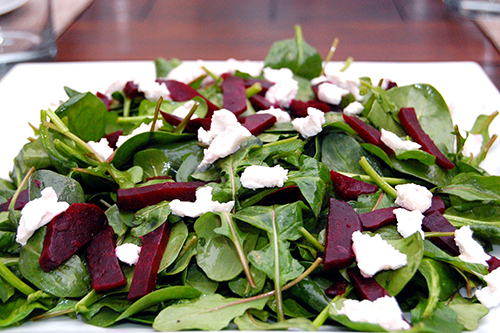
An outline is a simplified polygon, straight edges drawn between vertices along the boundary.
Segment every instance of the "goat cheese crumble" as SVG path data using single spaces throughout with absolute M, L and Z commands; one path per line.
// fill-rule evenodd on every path
M 97 142 L 93 141 L 88 141 L 87 143 L 92 149 L 97 154 L 104 160 L 106 160 L 112 155 L 114 151 L 109 145 L 108 141 L 106 139 L 102 139 Z
M 417 150 L 421 148 L 421 145 L 415 142 L 407 140 L 403 140 L 394 133 L 390 131 L 386 130 L 382 128 L 381 131 L 381 141 L 390 148 L 394 150 L 402 150 L 406 151 Z
M 288 170 L 283 168 L 279 165 L 272 167 L 256 165 L 253 165 L 246 168 L 243 172 L 240 178 L 241 183 L 243 187 L 251 189 L 256 189 L 268 187 L 282 187 L 284 183 L 288 178 Z
M 500 305 L 500 268 L 497 268 L 490 273 L 482 277 L 487 284 L 487 286 L 475 291 L 475 294 L 478 300 L 486 307 L 491 308 Z
M 343 109 L 343 113 L 349 116 L 352 116 L 361 114 L 364 109 L 364 107 L 360 102 L 356 101 L 349 104 Z
M 373 277 L 378 271 L 391 269 L 394 270 L 402 267 L 407 264 L 407 256 L 396 249 L 381 237 L 380 234 L 376 234 L 372 237 L 368 234 L 364 234 L 359 231 L 355 231 L 352 236 L 353 245 L 352 246 L 360 272 L 365 277 Z
M 21 216 L 17 232 L 16 239 L 17 242 L 22 245 L 26 245 L 27 241 L 34 233 L 38 229 L 50 222 L 53 218 L 66 210 L 70 205 L 66 202 L 62 201 L 58 202 L 57 195 L 52 187 L 46 187 L 41 192 L 41 197 L 28 202 L 21 211 Z
M 221 110 L 214 111 L 211 121 L 210 131 L 206 131 L 204 128 L 199 128 L 198 133 L 198 141 L 204 145 L 209 146 L 212 142 L 215 137 L 225 130 L 229 126 L 234 125 L 238 125 L 239 123 L 234 113 L 228 110 L 224 109 L 219 109 Z
M 423 213 L 429 208 L 431 207 L 432 201 L 432 194 L 426 187 L 410 183 L 408 184 L 403 184 L 395 186 L 397 193 L 397 198 L 395 202 L 399 206 L 411 211 L 418 210 Z
M 424 233 L 422 230 L 422 223 L 424 216 L 419 210 L 410 211 L 402 208 L 398 208 L 393 211 L 395 215 L 397 220 L 397 231 L 405 238 L 406 238 L 412 235 L 416 232 L 419 232 L 424 239 L 425 237 Z
M 265 97 L 269 102 L 273 104 L 277 104 L 282 107 L 288 107 L 297 94 L 298 90 L 298 83 L 293 77 L 293 73 L 289 68 L 274 69 L 267 67 L 263 69 L 263 75 L 265 79 L 269 81 L 274 83 L 267 91 Z
M 486 253 L 483 248 L 473 237 L 473 233 L 469 225 L 463 226 L 459 229 L 455 230 L 455 242 L 459 249 L 460 253 L 459 258 L 465 262 L 482 264 L 488 266 L 487 260 L 488 260 L 492 257 Z
M 115 250 L 115 254 L 118 259 L 122 262 L 126 263 L 131 266 L 136 264 L 139 258 L 140 253 L 141 251 L 141 247 L 135 244 L 131 243 L 124 243 L 124 244 L 117 246 Z
M 331 83 L 327 82 L 324 82 L 318 85 L 318 90 L 317 95 L 319 100 L 330 104 L 337 105 L 341 102 L 343 96 L 350 94 L 348 90 L 341 88 Z
M 206 186 L 207 187 L 198 188 L 196 191 L 196 198 L 195 202 L 184 201 L 180 201 L 179 199 L 172 200 L 169 204 L 172 213 L 176 215 L 181 217 L 188 216 L 193 218 L 198 217 L 207 212 L 217 212 L 222 211 L 229 212 L 233 209 L 235 201 L 230 201 L 225 203 L 221 203 L 217 201 L 212 201 L 212 187 Z
M 380 326 L 387 330 L 406 330 L 410 328 L 410 325 L 403 319 L 401 310 L 397 301 L 394 297 L 384 296 L 373 301 L 365 300 L 360 301 L 349 299 L 345 300 L 341 309 L 336 313 L 346 315 L 352 322 L 362 322 L 381 325 Z
M 291 118 L 289 113 L 278 108 L 271 107 L 270 109 L 258 111 L 257 114 L 270 114 L 276 117 L 278 123 L 287 123 L 291 122 Z
M 317 109 L 312 107 L 308 107 L 307 112 L 308 112 L 308 116 L 300 118 L 297 118 L 292 121 L 293 128 L 301 134 L 304 138 L 308 138 L 316 135 L 322 131 L 322 126 L 326 121 L 325 116 L 323 112 Z

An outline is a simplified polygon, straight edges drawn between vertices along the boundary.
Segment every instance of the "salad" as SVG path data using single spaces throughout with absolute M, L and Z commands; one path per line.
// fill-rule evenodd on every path
M 448 106 L 438 91 L 426 83 L 402 86 L 390 81 L 348 76 L 349 59 L 341 70 L 326 66 L 316 50 L 305 42 L 298 26 L 295 38 L 274 43 L 262 65 L 230 60 L 220 72 L 205 67 L 203 62 L 184 63 L 176 59 L 156 59 L 157 80 L 153 83 L 132 78 L 95 94 L 64 88 L 69 98 L 53 110 L 42 110 L 39 127 L 15 159 L 10 181 L 1 181 L 0 246 L 0 327 L 8 327 L 64 315 L 102 328 L 132 322 L 151 326 L 158 331 L 237 329 L 241 330 L 316 329 L 325 324 L 361 331 L 401 330 L 419 332 L 475 330 L 491 308 L 499 305 L 500 260 L 489 254 L 499 241 L 499 176 L 490 175 L 480 167 L 496 137 L 487 131 L 496 114 L 479 116 L 469 132 L 453 126 Z

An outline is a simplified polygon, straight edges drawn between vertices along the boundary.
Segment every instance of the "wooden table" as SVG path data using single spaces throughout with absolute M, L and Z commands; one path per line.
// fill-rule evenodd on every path
M 493 44 L 473 22 L 454 13 L 440 0 L 261 0 L 185 0 L 181 1 L 149 0 L 95 0 L 90 6 L 58 39 L 57 44 L 59 52 L 56 61 L 143 60 L 150 60 L 160 56 L 167 58 L 175 57 L 184 60 L 204 59 L 209 60 L 237 59 L 263 60 L 274 41 L 294 37 L 294 24 L 302 25 L 304 38 L 325 57 L 335 36 L 341 40 L 334 59 L 342 61 L 350 56 L 359 61 L 474 61 L 480 63 L 496 86 L 500 89 L 500 54 Z

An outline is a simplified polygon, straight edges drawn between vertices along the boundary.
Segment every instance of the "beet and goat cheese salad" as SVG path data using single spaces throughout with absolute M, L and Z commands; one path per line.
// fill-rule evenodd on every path
M 15 159 L 9 179 L 0 182 L 0 328 L 63 315 L 102 328 L 133 322 L 159 331 L 240 329 L 245 330 L 318 329 L 366 331 L 459 332 L 480 328 L 482 318 L 500 304 L 500 263 L 493 248 L 500 243 L 500 177 L 488 174 L 480 165 L 497 137 L 487 131 L 496 114 L 479 116 L 469 132 L 454 126 L 448 106 L 435 87 L 423 83 L 401 86 L 387 79 L 378 82 L 349 74 L 349 59 L 342 68 L 336 68 L 304 41 L 300 27 L 296 27 L 296 38 L 275 42 L 263 63 L 229 60 L 212 67 L 209 62 L 156 58 L 156 81 L 134 78 L 112 84 L 105 92 L 80 92 L 64 86 L 68 98 L 55 109 L 41 110 L 39 126 Z

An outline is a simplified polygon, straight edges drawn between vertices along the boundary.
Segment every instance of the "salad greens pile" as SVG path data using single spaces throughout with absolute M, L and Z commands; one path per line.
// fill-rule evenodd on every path
M 3 202 L 13 198 L 6 211 L 0 213 L 0 327 L 6 327 L 57 316 L 77 317 L 89 324 L 104 327 L 129 321 L 150 325 L 157 330 L 220 330 L 228 327 L 243 330 L 271 330 L 291 328 L 315 330 L 324 325 L 344 325 L 353 330 L 384 331 L 379 325 L 351 321 L 336 311 L 345 299 L 357 297 L 350 286 L 340 295 L 332 299 L 324 291 L 345 274 L 345 269 L 325 271 L 321 263 L 329 198 L 336 197 L 330 177 L 330 169 L 367 182 L 376 182 L 367 173 L 379 175 L 387 186 L 408 183 L 423 184 L 446 203 L 445 217 L 456 227 L 470 224 L 475 236 L 487 251 L 500 242 L 500 177 L 489 174 L 479 166 L 496 137 L 489 134 L 488 127 L 495 115 L 480 115 L 469 133 L 483 136 L 481 152 L 473 157 L 462 154 L 466 137 L 453 124 L 447 105 L 438 91 L 428 84 L 414 84 L 385 90 L 367 77 L 361 79 L 362 119 L 374 127 L 387 129 L 402 137 L 407 135 L 399 123 L 397 113 L 401 107 L 414 107 L 423 129 L 456 166 L 450 171 L 437 166 L 432 155 L 422 151 L 400 152 L 390 156 L 374 145 L 363 142 L 353 129 L 343 121 L 341 112 L 328 112 L 321 133 L 305 140 L 289 123 L 277 123 L 263 133 L 246 140 L 235 153 L 220 159 L 207 168 L 198 170 L 205 149 L 199 145 L 196 135 L 185 132 L 183 126 L 173 126 L 162 120 L 157 111 L 171 113 L 186 102 L 150 101 L 141 96 L 129 98 L 121 91 L 115 92 L 109 109 L 96 94 L 65 89 L 69 98 L 55 110 L 42 110 L 40 126 L 15 159 L 10 181 L 1 181 L 0 195 Z M 24 247 L 15 242 L 21 211 L 15 209 L 15 201 L 21 190 L 28 188 L 30 200 L 40 196 L 41 188 L 52 186 L 61 201 L 94 203 L 103 209 L 116 235 L 117 244 L 130 243 L 141 245 L 141 238 L 164 223 L 172 224 L 169 241 L 161 262 L 155 291 L 132 303 L 126 297 L 135 266 L 121 265 L 129 284 L 103 294 L 93 290 L 85 253 L 77 253 L 57 269 L 45 273 L 38 264 L 47 227 L 38 229 Z M 374 277 L 398 302 L 401 309 L 411 317 L 412 332 L 458 332 L 475 329 L 489 310 L 472 295 L 463 293 L 483 284 L 483 276 L 488 273 L 486 266 L 468 263 L 448 254 L 417 233 L 403 239 L 392 224 L 374 231 L 408 256 L 408 265 L 400 269 L 381 272 Z M 175 216 L 166 201 L 134 211 L 121 211 L 115 203 L 117 190 L 167 182 L 203 181 L 211 186 L 214 202 L 236 201 L 232 212 L 206 213 L 197 218 Z M 305 42 L 298 27 L 296 38 L 275 43 L 266 57 L 264 67 L 290 68 L 300 85 L 296 100 L 307 101 L 315 99 L 310 80 L 323 74 L 322 59 L 316 50 Z M 240 175 L 250 165 L 280 165 L 290 171 L 285 186 L 297 186 L 301 198 L 280 194 L 280 204 L 266 205 L 261 204 L 280 188 L 252 190 L 241 186 Z M 87 144 L 119 130 L 126 136 L 142 124 L 160 126 L 158 130 L 134 135 L 117 148 L 112 159 L 100 159 Z M 222 106 L 221 77 L 208 73 L 189 84 L 215 105 Z M 394 200 L 381 189 L 375 193 L 348 202 L 358 214 L 394 205 Z M 164 77 L 181 62 L 177 60 L 156 59 L 157 77 Z M 205 100 L 197 97 L 197 115 L 202 117 L 208 112 Z M 342 98 L 340 109 L 356 99 L 351 93 Z M 256 113 L 250 102 L 244 116 Z M 237 71 L 234 75 L 249 79 L 249 74 Z M 204 78 L 211 76 L 212 84 L 205 84 Z

